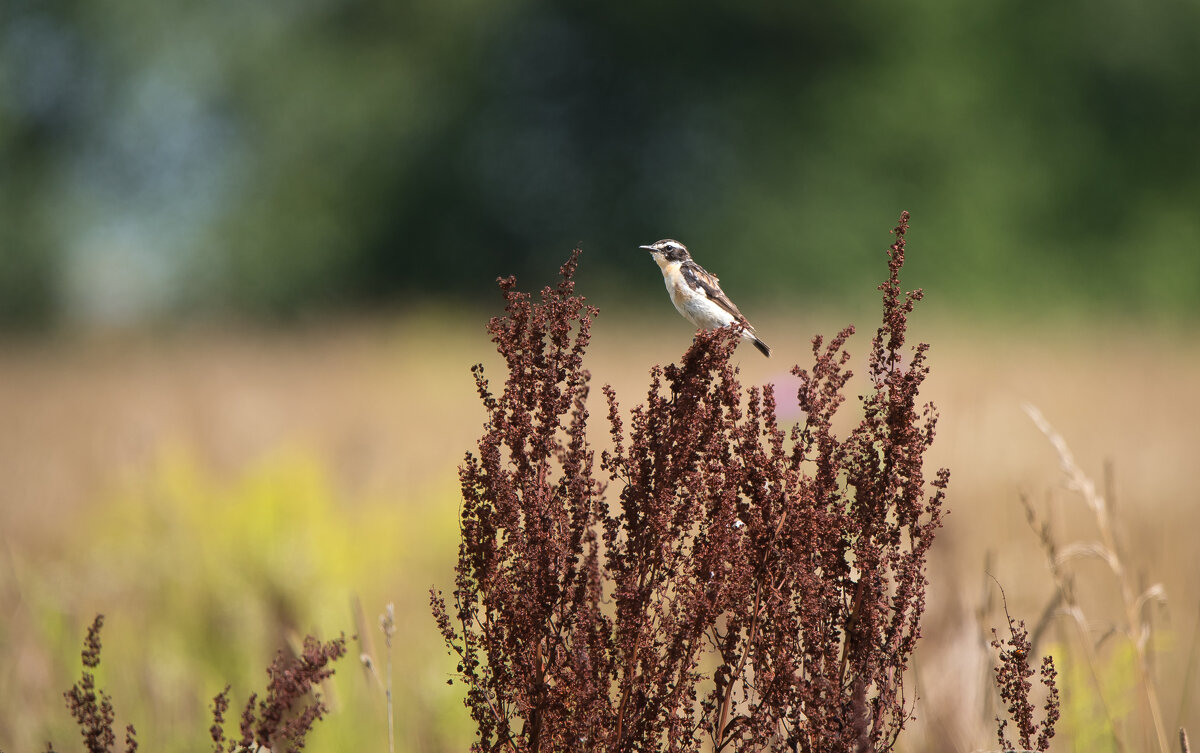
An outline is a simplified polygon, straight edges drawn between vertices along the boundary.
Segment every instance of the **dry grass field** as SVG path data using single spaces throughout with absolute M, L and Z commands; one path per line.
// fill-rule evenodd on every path
M 397 751 L 463 750 L 471 737 L 427 608 L 427 587 L 449 584 L 456 547 L 456 465 L 474 444 L 482 419 L 468 367 L 479 360 L 500 377 L 482 322 L 427 309 L 388 321 L 328 323 L 299 332 L 215 331 L 11 342 L 0 347 L 0 747 L 12 752 L 78 744 L 60 697 L 78 671 L 78 646 L 94 613 L 108 615 L 100 681 L 113 692 L 119 723 L 135 722 L 147 749 L 192 750 L 207 744 L 207 703 L 228 679 L 236 700 L 261 687 L 273 647 L 310 631 L 370 635 L 369 645 L 355 644 L 329 690 L 335 711 L 314 736 L 311 750 L 386 749 L 386 718 L 380 689 L 388 659 L 375 617 L 394 601 L 400 626 L 390 657 L 397 691 Z M 1013 616 L 1036 625 L 1056 591 L 1042 548 L 1025 519 L 1023 497 L 1052 524 L 1059 543 L 1099 539 L 1095 521 L 1081 497 L 1066 487 L 1057 452 L 1020 407 L 1035 404 L 1068 442 L 1079 465 L 1112 502 L 1121 565 L 1136 594 L 1159 583 L 1166 600 L 1136 605 L 1148 618 L 1147 661 L 1169 740 L 1183 724 L 1200 736 L 1200 549 L 1195 542 L 1200 523 L 1200 342 L 1130 326 L 971 327 L 927 319 L 919 309 L 910 332 L 933 345 L 925 394 L 942 412 L 932 460 L 952 470 L 947 524 L 933 551 L 925 638 L 912 677 L 920 700 L 905 750 L 995 751 L 995 703 L 988 680 L 990 628 L 1005 626 L 998 582 Z M 1099 558 L 1082 556 L 1065 562 L 1096 656 L 1085 662 L 1074 622 L 1054 615 L 1036 649 L 1058 659 L 1065 714 L 1053 750 L 1113 750 L 1116 737 L 1130 750 L 1158 749 L 1130 642 L 1118 631 L 1125 614 L 1119 582 Z M 649 366 L 678 357 L 689 342 L 686 325 L 667 310 L 642 329 L 601 315 L 588 358 L 595 385 L 613 383 L 626 410 L 642 398 Z M 827 316 L 798 322 L 763 316 L 757 326 L 777 352 L 769 362 L 747 347 L 738 352 L 745 384 L 776 383 L 785 406 L 792 363 L 809 363 L 809 337 L 855 319 Z M 865 361 L 872 319 L 860 316 L 850 352 Z M 375 675 L 357 666 L 360 651 L 374 656 Z M 597 443 L 605 439 L 598 402 L 592 425 Z M 350 604 L 356 596 L 364 606 L 359 626 Z

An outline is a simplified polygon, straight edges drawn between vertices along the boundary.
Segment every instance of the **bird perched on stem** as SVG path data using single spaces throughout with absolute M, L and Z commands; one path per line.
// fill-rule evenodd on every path
M 754 329 L 738 309 L 720 288 L 718 278 L 704 269 L 693 260 L 684 245 L 672 239 L 665 239 L 652 244 L 638 247 L 648 250 L 662 271 L 666 288 L 675 307 L 685 318 L 701 329 L 714 329 L 735 324 L 742 325 L 742 337 L 753 342 L 754 346 L 766 356 L 770 357 L 771 349 L 757 335 Z

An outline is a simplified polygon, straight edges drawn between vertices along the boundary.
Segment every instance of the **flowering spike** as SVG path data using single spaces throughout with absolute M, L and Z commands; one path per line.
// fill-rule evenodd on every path
M 600 454 L 608 485 L 597 481 L 586 428 L 589 373 L 582 366 L 595 309 L 573 293 L 578 251 L 561 269 L 562 281 L 535 300 L 504 280 L 506 313 L 488 325 L 508 370 L 502 394 L 492 394 L 477 367 L 475 377 L 488 417 L 482 438 L 462 466 L 461 541 L 453 599 L 431 591 L 431 603 L 440 633 L 459 658 L 458 675 L 468 688 L 465 700 L 477 727 L 476 751 L 772 750 L 833 751 L 890 749 L 913 710 L 902 683 L 923 614 L 926 556 L 939 527 L 948 471 L 925 483 L 922 460 L 934 437 L 936 411 L 916 399 L 927 370 L 925 345 L 903 352 L 908 316 L 919 293 L 901 297 L 899 282 L 908 216 L 903 214 L 890 254 L 882 320 L 869 361 L 872 390 L 862 397 L 863 419 L 846 437 L 832 430 L 849 378 L 849 326 L 828 342 L 814 337 L 812 367 L 795 369 L 804 421 L 789 433 L 780 427 L 772 388 L 743 390 L 731 358 L 740 335 L 728 328 L 700 332 L 678 363 L 651 368 L 645 401 L 623 417 L 613 388 L 604 386 L 611 449 Z

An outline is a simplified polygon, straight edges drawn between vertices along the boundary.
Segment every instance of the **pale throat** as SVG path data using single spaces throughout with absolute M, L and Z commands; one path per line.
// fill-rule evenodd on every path
M 665 275 L 678 270 L 682 263 L 679 261 L 668 261 L 664 255 L 656 253 L 651 256 Z
M 680 268 L 683 262 L 677 261 L 668 261 L 655 254 L 655 260 L 662 271 L 666 288 L 673 303 L 683 312 L 682 306 L 692 292 L 684 280 Z

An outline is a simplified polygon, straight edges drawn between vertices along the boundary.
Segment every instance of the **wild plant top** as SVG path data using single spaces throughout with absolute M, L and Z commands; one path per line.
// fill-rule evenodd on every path
M 623 421 L 614 390 L 604 387 L 613 450 L 596 459 L 587 436 L 589 375 L 583 364 L 595 310 L 573 291 L 579 250 L 562 266 L 559 286 L 542 290 L 539 302 L 504 278 L 505 315 L 491 320 L 488 328 L 506 364 L 507 378 L 498 396 L 478 365 L 472 370 L 488 419 L 477 449 L 462 465 L 461 542 L 451 609 L 440 592 L 431 592 L 433 612 L 467 689 L 465 701 L 478 728 L 475 751 L 697 751 L 707 742 L 716 750 L 864 751 L 890 749 L 914 708 L 903 682 L 924 607 L 926 556 L 940 522 L 948 470 L 926 482 L 922 460 L 934 437 L 936 414 L 931 405 L 918 406 L 918 390 L 928 371 L 924 343 L 903 353 L 908 315 L 921 294 L 900 288 L 908 215 L 904 212 L 891 245 L 881 324 L 872 342 L 862 421 L 845 437 L 831 429 L 849 378 L 848 327 L 830 341 L 815 336 L 811 368 L 794 367 L 803 422 L 786 429 L 779 424 L 772 387 L 743 389 L 729 360 L 739 338 L 730 329 L 699 333 L 678 364 L 652 368 L 646 400 Z

